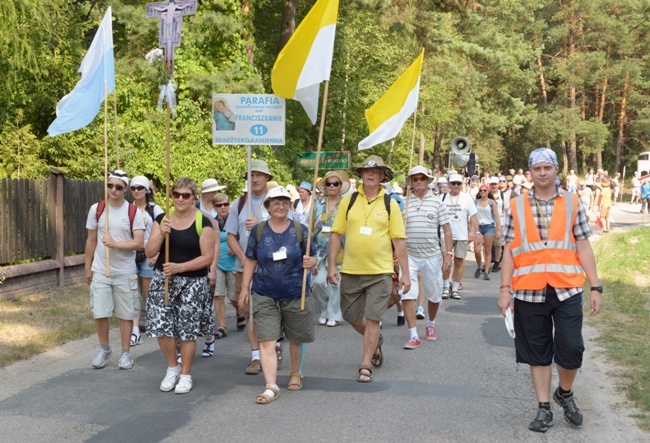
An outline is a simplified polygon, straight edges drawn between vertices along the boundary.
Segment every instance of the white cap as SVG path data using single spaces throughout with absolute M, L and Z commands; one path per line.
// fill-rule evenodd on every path
M 439 184 L 447 184 L 448 182 L 448 180 L 444 177 L 440 177 L 437 182 Z
M 498 177 L 494 176 L 493 176 L 488 179 L 488 184 L 498 184 L 499 182 L 499 181 Z
M 108 178 L 108 179 L 113 178 L 123 181 L 128 187 L 129 183 L 129 179 L 127 174 L 122 170 L 117 169 L 109 173 Z
M 277 198 L 286 198 L 290 200 L 291 200 L 291 196 L 284 186 L 278 186 L 269 190 L 265 199 L 266 202 L 270 199 Z
M 450 182 L 459 182 L 463 183 L 463 179 L 462 175 L 458 174 L 450 174 L 448 180 Z
M 404 191 L 403 190 L 400 186 L 396 186 L 392 188 L 394 193 L 399 195 L 403 195 Z

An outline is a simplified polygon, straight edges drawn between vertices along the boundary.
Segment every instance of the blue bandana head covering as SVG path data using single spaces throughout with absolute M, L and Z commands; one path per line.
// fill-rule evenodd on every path
M 528 168 L 530 168 L 535 164 L 544 162 L 553 164 L 559 171 L 559 167 L 557 157 L 554 151 L 548 148 L 539 148 L 531 152 L 528 163 Z

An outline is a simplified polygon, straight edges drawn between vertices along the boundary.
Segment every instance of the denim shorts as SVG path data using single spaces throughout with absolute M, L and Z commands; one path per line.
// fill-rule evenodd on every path
M 481 235 L 489 235 L 494 236 L 495 234 L 495 227 L 494 223 L 490 223 L 492 224 L 484 225 L 479 225 L 479 230 Z
M 147 278 L 152 278 L 154 275 L 154 268 L 148 265 L 149 261 L 149 260 L 147 257 L 147 259 L 141 262 L 136 262 L 137 273 L 140 277 Z

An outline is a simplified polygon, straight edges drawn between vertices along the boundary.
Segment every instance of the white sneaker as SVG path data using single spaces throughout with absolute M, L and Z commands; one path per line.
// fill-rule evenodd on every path
M 417 308 L 416 318 L 419 319 L 424 319 L 425 317 L 424 310 L 425 309 L 421 306 Z
M 175 367 L 177 368 L 167 369 L 165 377 L 160 385 L 160 391 L 167 392 L 173 389 L 176 385 L 180 378 L 180 372 L 181 370 L 180 366 Z
M 331 319 L 327 321 L 326 325 L 329 327 L 335 327 L 339 325 L 339 322 L 335 320 L 331 320 Z
M 134 360 L 131 355 L 130 352 L 124 352 L 120 358 L 118 362 L 118 368 L 123 370 L 127 370 L 132 368 L 134 364 Z
M 96 356 L 92 361 L 92 366 L 95 368 L 99 369 L 104 367 L 106 363 L 106 362 L 112 355 L 112 349 L 109 345 L 109 348 L 106 352 L 105 350 L 101 348 Z
M 130 347 L 133 347 L 142 344 L 142 339 L 141 335 L 136 334 L 132 334 L 131 336 L 130 343 Z
M 326 325 L 327 321 L 327 318 L 323 315 L 325 314 L 321 314 L 318 321 L 319 325 Z
M 178 394 L 183 394 L 188 393 L 191 391 L 193 383 L 192 382 L 191 376 L 187 375 L 189 376 L 181 376 L 180 379 L 176 385 L 175 389 L 175 393 Z

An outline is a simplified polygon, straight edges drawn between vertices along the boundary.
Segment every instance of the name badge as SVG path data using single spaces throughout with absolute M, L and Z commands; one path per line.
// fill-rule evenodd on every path
M 273 253 L 273 259 L 274 261 L 278 261 L 287 259 L 286 247 L 281 247 L 278 251 Z
M 331 227 L 329 226 L 322 226 L 322 228 L 321 232 L 328 233 L 332 232 L 331 231 Z
M 372 235 L 372 228 L 366 226 L 362 226 L 360 229 L 360 234 L 370 236 Z
M 246 231 L 246 237 L 249 237 L 250 231 Z

